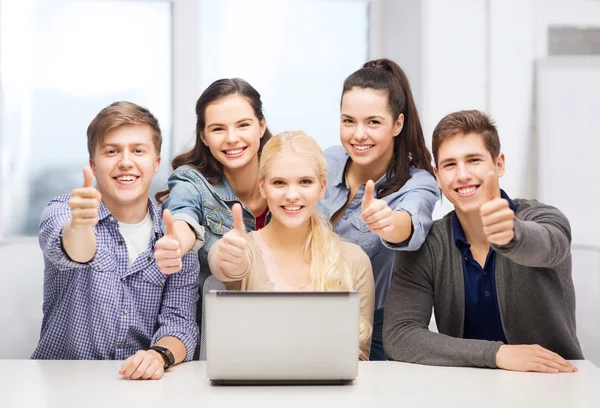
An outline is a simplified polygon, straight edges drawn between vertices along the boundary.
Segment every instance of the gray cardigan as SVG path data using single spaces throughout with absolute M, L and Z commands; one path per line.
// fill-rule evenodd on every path
M 384 350 L 389 359 L 431 365 L 488 367 L 495 368 L 495 354 L 503 343 L 463 338 L 465 305 L 463 268 L 461 254 L 454 242 L 451 212 L 442 219 L 435 221 L 425 242 L 418 251 L 396 253 L 393 279 L 385 305 L 383 336 Z M 497 253 L 495 266 L 498 303 L 503 330 L 508 344 L 538 344 L 568 359 L 583 359 L 576 333 L 575 310 L 575 296 L 571 273 L 570 226 L 566 217 L 556 208 L 531 200 L 516 199 L 515 238 L 506 246 L 492 246 Z M 433 306 L 439 333 L 428 331 Z

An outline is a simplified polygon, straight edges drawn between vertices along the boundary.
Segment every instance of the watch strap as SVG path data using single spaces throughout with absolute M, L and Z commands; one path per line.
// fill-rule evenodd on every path
M 168 348 L 156 345 L 154 345 L 150 347 L 145 350 L 153 350 L 159 353 L 162 357 L 165 363 L 164 368 L 164 369 L 168 369 L 170 367 L 175 364 L 175 359 L 173 355 L 169 349 Z

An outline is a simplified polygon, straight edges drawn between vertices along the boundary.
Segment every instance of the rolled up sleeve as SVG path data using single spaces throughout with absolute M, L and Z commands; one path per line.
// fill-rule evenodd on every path
M 389 249 L 396 250 L 414 251 L 419 249 L 425 240 L 431 228 L 433 222 L 432 217 L 436 202 L 440 199 L 440 192 L 433 176 L 427 172 L 423 170 L 412 177 L 401 190 L 399 197 L 392 202 L 390 206 L 393 211 L 406 211 L 411 217 L 413 231 L 410 237 L 406 241 L 399 243 L 393 243 L 382 240 L 383 245 Z M 407 191 L 402 193 L 402 189 Z
M 199 284 L 199 263 L 197 254 L 189 253 L 183 257 L 183 267 L 180 272 L 170 275 L 166 282 L 161 307 L 161 311 L 158 317 L 159 328 L 152 338 L 153 345 L 163 337 L 170 336 L 178 338 L 184 345 L 186 349 L 185 361 L 192 360 L 199 337 L 199 330 L 196 321 L 196 313 L 199 296 L 198 292 Z
M 59 270 L 71 270 L 85 267 L 90 263 L 79 263 L 71 260 L 64 250 L 62 243 L 62 232 L 65 225 L 71 217 L 71 211 L 68 202 L 71 195 L 62 195 L 50 201 L 48 205 L 42 213 L 40 220 L 39 239 L 39 243 L 45 257 Z
M 198 187 L 198 182 L 194 180 L 194 170 L 190 168 L 177 169 L 168 179 L 169 198 L 164 202 L 164 208 L 168 208 L 172 215 L 173 220 L 181 220 L 186 222 L 194 231 L 196 236 L 196 240 L 189 252 L 196 252 L 201 248 L 204 243 L 204 236 L 205 232 L 204 228 L 201 224 L 203 217 L 202 209 L 203 199 L 202 194 Z

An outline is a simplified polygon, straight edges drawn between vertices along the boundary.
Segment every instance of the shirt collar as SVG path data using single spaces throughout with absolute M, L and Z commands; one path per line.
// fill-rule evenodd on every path
M 200 178 L 205 187 L 215 196 L 222 201 L 240 201 L 236 194 L 233 190 L 227 179 L 223 173 L 222 177 L 222 181 L 215 185 L 211 184 L 201 173 L 197 168 L 187 165 L 185 165 L 180 167 L 175 170 L 177 172 L 184 172 L 192 170 L 195 176 Z
M 341 186 L 350 189 L 346 182 L 346 172 L 351 161 L 349 154 L 344 150 L 342 160 L 346 160 L 344 166 L 340 166 L 336 168 L 337 172 L 333 174 L 333 181 L 337 180 L 336 186 Z M 387 181 L 387 172 L 382 176 L 375 183 L 376 191 L 379 186 Z
M 335 186 L 348 187 L 346 181 L 345 176 L 347 168 L 350 162 L 350 157 L 345 150 L 342 157 L 342 161 L 345 161 L 345 164 L 342 166 L 335 166 L 332 170 L 336 172 L 332 175 L 332 181 L 336 182 Z
M 455 244 L 459 249 L 471 248 L 469 244 L 466 239 L 463 228 L 455 212 L 454 211 L 452 222 L 453 233 Z M 510 197 L 506 194 L 504 190 L 500 189 L 501 194 L 501 198 L 506 199 L 509 204 L 509 208 L 516 213 L 516 208 Z
M 222 182 L 216 185 L 212 185 L 208 184 L 212 189 L 217 197 L 222 201 L 240 201 L 236 194 L 227 180 L 225 176 L 223 176 Z

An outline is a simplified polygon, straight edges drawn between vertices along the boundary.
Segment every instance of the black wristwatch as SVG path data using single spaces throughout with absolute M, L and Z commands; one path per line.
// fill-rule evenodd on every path
M 145 349 L 148 350 L 153 350 L 159 353 L 162 357 L 165 363 L 164 368 L 164 369 L 168 369 L 170 367 L 175 364 L 175 359 L 173 355 L 170 350 L 164 347 L 156 345 L 155 345 Z

